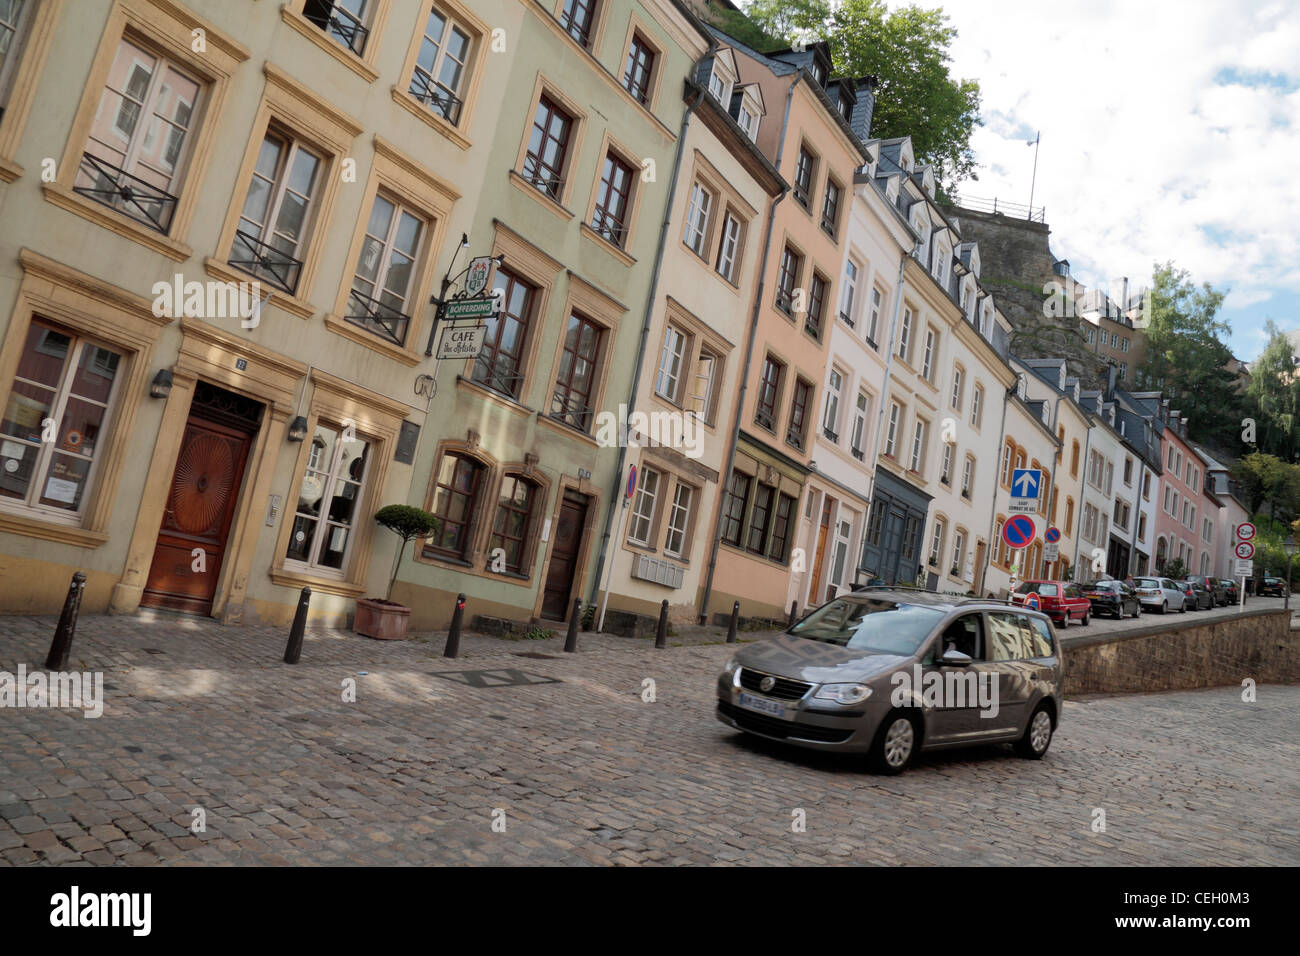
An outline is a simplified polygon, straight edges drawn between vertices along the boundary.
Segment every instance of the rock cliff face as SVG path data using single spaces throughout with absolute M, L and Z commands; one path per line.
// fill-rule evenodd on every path
M 944 213 L 957 221 L 963 240 L 978 242 L 982 284 L 993 294 L 995 303 L 1012 325 L 1011 352 L 1021 358 L 1065 358 L 1068 364 L 1068 375 L 1078 377 L 1084 387 L 1097 388 L 1105 386 L 1106 364 L 1088 345 L 1080 329 L 1076 300 L 1085 290 L 1073 280 L 1056 273 L 1057 260 L 1049 248 L 1049 227 L 1044 223 L 946 205 Z M 1049 304 L 1054 287 L 1049 284 L 1056 283 L 1064 296 Z

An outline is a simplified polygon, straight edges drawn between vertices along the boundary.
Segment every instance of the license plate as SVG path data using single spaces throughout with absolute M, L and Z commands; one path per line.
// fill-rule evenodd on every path
M 739 706 L 748 709 L 784 719 L 785 715 L 785 706 L 779 702 L 741 693 L 738 700 Z

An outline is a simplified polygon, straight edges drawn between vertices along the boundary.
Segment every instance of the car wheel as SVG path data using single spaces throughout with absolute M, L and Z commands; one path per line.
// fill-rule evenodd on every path
M 1160 607 L 1160 612 L 1162 615 L 1168 613 L 1168 606 L 1167 601 L 1163 601 Z
M 890 775 L 900 774 L 910 765 L 920 740 L 917 718 L 904 710 L 894 710 L 884 719 L 873 743 L 871 754 L 871 766 L 878 772 Z
M 1062 617 L 1060 627 L 1063 630 L 1068 629 L 1069 623 L 1069 615 L 1067 611 Z
M 1047 751 L 1053 734 L 1053 727 L 1051 715 L 1046 704 L 1042 703 L 1037 708 L 1030 719 L 1024 735 L 1015 745 L 1016 752 L 1021 756 L 1030 759 L 1041 759 Z
M 1082 626 L 1088 626 L 1090 622 L 1090 613 L 1086 611 L 1085 612 L 1081 621 Z
M 1139 617 L 1142 611 L 1141 603 L 1139 602 L 1135 605 L 1135 609 L 1132 615 L 1135 619 Z
M 1187 613 L 1187 606 L 1185 598 L 1180 608 L 1179 613 Z

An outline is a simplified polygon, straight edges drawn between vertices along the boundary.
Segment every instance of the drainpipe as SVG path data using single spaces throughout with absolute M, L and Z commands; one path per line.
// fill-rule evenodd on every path
M 1083 509 L 1085 505 L 1088 485 L 1088 459 L 1092 429 L 1090 428 L 1086 436 L 1082 462 L 1084 478 L 1082 484 L 1079 518 L 1079 529 L 1076 538 L 1076 548 L 1074 565 L 1077 569 L 1079 554 L 1083 540 L 1082 534 L 1083 524 Z
M 720 546 L 720 529 L 727 486 L 734 464 L 741 427 L 741 423 L 757 332 L 757 326 L 765 295 L 765 281 L 777 206 L 782 202 L 790 189 L 787 185 L 770 203 L 769 213 L 764 233 L 758 280 L 747 338 L 746 351 L 735 408 L 735 419 L 724 469 L 720 473 L 717 504 L 711 542 L 709 562 L 704 589 L 699 608 L 699 624 L 707 624 L 708 610 Z M 779 171 L 784 152 L 793 95 L 801 74 L 797 74 L 787 90 L 782 129 L 775 165 Z
M 656 254 L 633 373 L 627 400 L 627 421 L 631 420 L 643 367 L 647 343 L 653 321 L 654 309 L 679 175 L 689 123 L 698 102 L 698 96 L 688 104 L 681 123 L 659 242 Z M 593 576 L 590 603 L 595 603 L 611 540 L 613 523 L 621 507 L 627 448 L 626 442 L 620 442 L 619 455 L 606 520 Z M 606 591 L 612 580 L 613 555 L 610 555 Z M 704 58 L 710 57 L 719 46 L 714 40 Z
M 1006 431 L 1006 415 L 1010 397 L 1013 393 L 1015 386 L 1004 391 L 1004 399 L 1000 429 L 1000 438 L 997 455 L 994 462 L 995 472 L 995 485 L 991 504 L 988 535 L 987 539 L 989 543 L 984 571 L 981 581 L 982 585 L 987 585 L 987 571 L 991 563 L 991 557 L 995 544 L 993 533 L 996 522 L 997 502 L 1000 481 L 999 476 L 1003 450 L 1007 436 Z M 986 586 L 980 589 L 987 591 Z
M 1052 430 L 1054 438 L 1060 442 L 1060 448 L 1057 455 L 1053 459 L 1046 500 L 1047 504 L 1045 519 L 1044 536 L 1048 527 L 1053 527 L 1051 492 L 1055 485 L 1055 477 L 1057 465 L 1064 454 L 1064 440 L 1056 438 L 1059 425 L 1059 419 L 1061 403 L 1065 396 L 1058 394 L 1053 413 L 1053 421 Z M 1056 573 L 1060 572 L 1058 556 Z
M 1130 553 L 1127 571 L 1130 575 L 1132 574 L 1136 556 L 1136 545 L 1138 537 L 1138 526 L 1141 515 L 1142 489 L 1147 467 L 1145 459 L 1140 457 L 1141 467 L 1136 488 L 1136 495 L 1132 517 L 1133 525 L 1131 540 Z

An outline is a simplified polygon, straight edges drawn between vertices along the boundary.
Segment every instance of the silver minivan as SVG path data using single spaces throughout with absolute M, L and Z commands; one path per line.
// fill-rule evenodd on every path
M 1063 710 L 1063 670 L 1060 649 L 1049 619 L 1040 612 L 995 601 L 899 589 L 871 588 L 838 597 L 809 613 L 785 633 L 739 650 L 717 680 L 717 719 L 739 731 L 812 749 L 866 753 L 875 769 L 892 775 L 903 772 L 917 752 L 999 742 L 1012 743 L 1021 755 L 1035 759 L 1045 755 Z

